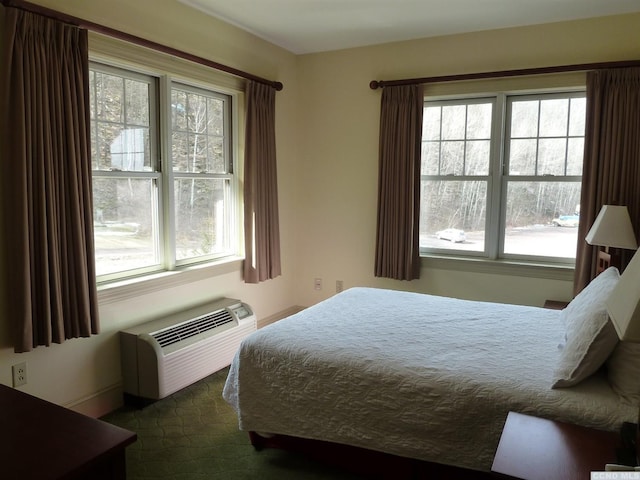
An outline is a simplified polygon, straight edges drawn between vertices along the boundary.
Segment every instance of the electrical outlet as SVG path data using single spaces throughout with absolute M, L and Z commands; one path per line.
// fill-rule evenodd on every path
M 343 281 L 341 280 L 337 280 L 336 283 L 336 293 L 338 293 L 342 292 L 344 288 L 343 287 Z
M 314 281 L 314 289 L 317 290 L 322 290 L 322 279 L 320 278 L 315 278 Z
M 12 366 L 13 382 L 13 387 L 18 387 L 27 384 L 27 366 L 26 362 L 21 362 L 23 363 L 16 364 Z

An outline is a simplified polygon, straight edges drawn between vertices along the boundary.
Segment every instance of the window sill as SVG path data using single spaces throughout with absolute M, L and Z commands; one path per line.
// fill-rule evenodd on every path
M 421 266 L 424 268 L 429 268 L 501 275 L 507 275 L 538 278 L 553 280 L 569 281 L 573 281 L 574 277 L 574 267 L 567 265 L 533 262 L 528 262 L 509 260 L 491 260 L 484 258 L 478 258 L 447 256 L 428 255 L 421 255 Z
M 186 267 L 173 271 L 167 271 L 104 284 L 98 286 L 98 298 L 99 304 L 112 303 L 182 285 L 229 273 L 240 272 L 242 265 L 243 257 L 232 257 L 224 260 L 195 266 Z

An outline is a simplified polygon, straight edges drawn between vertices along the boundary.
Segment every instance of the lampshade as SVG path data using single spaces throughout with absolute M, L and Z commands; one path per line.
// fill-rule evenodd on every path
M 604 205 L 600 211 L 585 239 L 591 245 L 637 250 L 638 246 L 628 211 L 627 206 Z
M 624 341 L 636 342 L 640 342 L 640 253 L 636 252 L 631 261 L 622 274 L 616 286 L 609 297 L 606 301 L 606 307 L 612 322 L 620 339 Z

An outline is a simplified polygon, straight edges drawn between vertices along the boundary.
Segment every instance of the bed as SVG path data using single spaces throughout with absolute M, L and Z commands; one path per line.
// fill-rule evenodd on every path
M 230 368 L 223 395 L 238 413 L 240 430 L 344 444 L 403 457 L 488 472 L 509 410 L 606 430 L 618 430 L 623 422 L 637 420 L 637 397 L 614 387 L 604 366 L 619 346 L 608 317 L 602 318 L 603 300 L 619 276 L 615 269 L 587 288 L 563 311 L 533 307 L 463 300 L 408 292 L 369 288 L 353 288 L 254 333 L 243 342 Z M 585 343 L 576 333 L 594 315 L 597 323 L 588 327 L 586 354 L 578 353 L 580 366 L 562 365 L 575 360 L 574 343 Z M 605 332 L 615 337 L 602 340 Z

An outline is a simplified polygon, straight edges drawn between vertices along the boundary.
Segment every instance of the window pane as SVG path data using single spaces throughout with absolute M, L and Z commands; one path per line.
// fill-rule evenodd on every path
M 191 134 L 187 136 L 187 151 L 188 155 L 187 160 L 186 171 L 194 173 L 205 173 L 208 171 L 207 166 L 207 153 L 206 149 L 207 141 L 206 136 L 197 133 L 195 134 Z M 174 171 L 178 171 L 177 170 L 174 165 Z
M 517 139 L 512 141 L 511 139 L 509 153 L 509 175 L 535 175 L 536 160 L 537 152 L 537 142 L 535 139 L 529 140 Z
M 117 136 L 112 140 L 109 146 L 109 151 L 110 162 L 109 169 L 119 171 L 149 171 L 149 133 L 147 128 L 128 128 L 120 130 Z
M 464 142 L 460 141 L 444 141 L 442 144 L 442 149 L 441 168 L 440 175 L 463 175 L 464 159 Z
M 92 121 L 92 132 L 94 133 L 92 142 L 95 146 L 92 150 L 92 170 L 111 170 L 111 145 L 119 133 L 119 127 L 115 125 L 107 123 L 103 123 L 97 124 L 97 122 Z
M 550 99 L 541 101 L 540 110 L 540 137 L 551 137 L 566 136 L 568 129 L 568 115 L 569 99 Z
M 141 82 L 127 79 L 125 81 L 126 105 L 126 123 L 132 125 L 149 126 L 150 115 L 149 110 L 149 106 L 148 85 Z
M 216 171 L 225 171 L 225 160 L 224 143 L 223 138 L 219 138 L 211 137 L 207 145 L 207 150 L 206 154 L 207 158 L 207 164 L 211 170 Z
M 583 98 L 572 98 L 570 104 L 570 109 L 569 136 L 584 136 L 585 131 L 586 111 L 586 98 L 582 97 Z
M 538 162 L 538 168 L 537 175 L 564 175 L 566 145 L 566 141 L 563 137 L 562 139 L 542 139 L 539 141 Z
M 172 133 L 172 157 L 173 169 L 176 171 L 188 171 L 187 163 L 189 160 L 189 136 L 186 132 L 174 131 Z
M 486 103 L 482 104 L 468 105 L 467 132 L 467 139 L 490 139 L 491 137 L 492 104 Z
M 159 264 L 157 227 L 154 220 L 155 188 L 153 180 L 149 179 L 115 178 L 93 178 L 95 256 L 97 276 L 116 272 L 152 266 Z
M 422 189 L 420 225 L 420 247 L 474 251 L 480 252 L 484 251 L 486 215 L 487 181 L 452 181 L 422 180 Z
M 465 127 L 466 117 L 465 113 L 466 109 L 466 105 L 454 105 L 450 106 L 442 106 L 442 140 L 461 140 L 465 138 Z
M 423 109 L 423 130 L 422 137 L 423 141 L 432 140 L 440 140 L 441 112 L 441 107 L 427 107 Z
M 440 142 L 422 142 L 422 156 L 421 160 L 422 164 L 421 170 L 423 175 L 437 175 L 439 172 Z
M 171 93 L 172 99 L 171 111 L 172 117 L 172 129 L 187 132 L 187 119 L 186 110 L 187 96 L 186 92 L 173 89 Z
M 466 164 L 465 168 L 466 170 L 465 175 L 488 175 L 489 171 L 490 157 L 490 140 L 484 140 L 482 141 L 471 141 L 466 143 Z
M 515 101 L 512 103 L 511 114 L 511 138 L 519 138 L 536 137 L 538 133 L 538 101 Z
M 101 121 L 105 121 L 117 123 L 122 123 L 124 118 L 123 113 L 124 85 L 124 81 L 123 77 L 97 72 L 94 79 L 95 83 L 91 85 L 94 91 L 93 97 L 96 101 L 95 118 Z
M 580 200 L 580 182 L 508 182 L 507 194 L 505 234 L 504 250 L 505 254 L 515 254 L 531 256 L 543 256 L 569 258 L 575 258 L 577 242 L 578 208 Z
M 172 122 L 173 132 L 172 139 L 173 171 L 188 173 L 228 173 L 230 169 L 229 155 L 225 151 L 226 137 L 224 116 L 226 107 L 225 101 L 217 96 L 198 89 L 198 93 L 190 90 L 176 88 L 172 90 Z
M 175 194 L 176 252 L 176 260 L 183 260 L 206 255 L 229 253 L 230 245 L 227 219 L 230 212 L 230 202 L 228 194 L 229 184 L 228 180 L 211 179 L 179 178 L 174 182 Z
M 208 113 L 207 132 L 210 135 L 223 137 L 224 133 L 224 103 L 221 99 L 215 98 L 207 98 Z
M 568 141 L 567 168 L 567 175 L 582 175 L 584 159 L 584 137 L 580 138 L 570 138 Z
M 150 171 L 149 130 L 145 128 L 122 128 L 117 125 L 106 123 L 98 125 L 94 130 L 95 134 L 95 149 L 92 145 L 92 164 L 93 170 L 114 171 Z

